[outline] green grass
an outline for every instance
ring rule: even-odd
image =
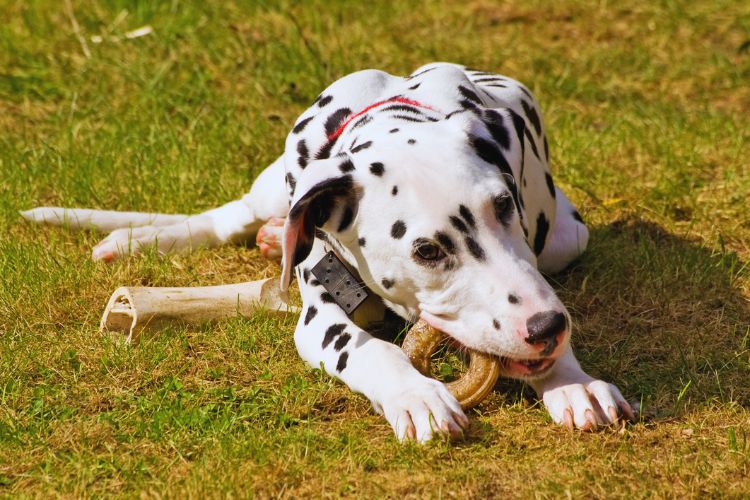
[[[86,57],[61,1],[0,2],[0,496],[328,496],[709,497],[750,495],[750,166],[750,50],[750,6],[730,0],[635,2],[491,2],[487,0],[403,2],[143,2],[112,0],[74,2],[75,15],[91,55]],[[292,321],[258,315],[198,328],[171,327],[133,347],[124,347],[98,334],[98,319],[110,293],[120,285],[202,285],[256,279],[279,273],[252,248],[227,248],[165,258],[152,253],[110,265],[92,263],[88,255],[99,236],[27,225],[16,211],[43,204],[174,212],[197,212],[242,195],[260,170],[279,154],[289,126],[319,91],[336,78],[367,66],[404,74],[431,60],[447,60],[502,72],[526,82],[543,103],[556,179],[592,226],[591,248],[573,268],[552,280],[577,322],[575,342],[583,366],[593,374],[616,382],[628,398],[643,400],[643,420],[621,432],[571,433],[555,427],[525,387],[508,381],[472,414],[468,439],[454,444],[400,445],[366,400],[318,371],[309,371],[294,353]],[[131,40],[109,40],[146,24],[154,34]]]

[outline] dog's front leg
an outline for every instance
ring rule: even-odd
[[[358,327],[313,278],[307,283],[300,279],[300,288],[305,306],[295,332],[295,340],[298,351],[302,358],[313,367],[323,367],[327,373],[340,379],[356,392],[362,393],[371,401],[376,412],[385,416],[399,440],[410,439],[425,442],[438,434],[459,438],[468,424],[468,420],[457,401],[442,383],[421,375],[411,364],[405,353],[396,345],[377,339]]]
[[[615,385],[596,379],[583,372],[569,344],[548,375],[541,379],[528,382],[542,399],[553,420],[571,429],[575,427],[585,430],[592,430],[601,425],[613,424],[625,418],[635,420],[634,411]]]

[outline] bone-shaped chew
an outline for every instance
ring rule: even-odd
[[[287,296],[280,291],[278,279],[272,278],[236,284],[200,287],[119,287],[112,295],[106,307],[100,323],[100,331],[122,335],[125,341],[137,343],[143,331],[157,329],[170,322],[178,321],[189,324],[199,324],[207,321],[247,315],[260,308],[282,314],[300,312],[300,308],[289,304]],[[500,373],[500,363],[497,357],[469,350],[470,360],[468,369],[464,376],[446,385],[449,391],[456,397],[463,408],[469,408],[481,402],[491,391]],[[420,320],[407,333],[402,346],[417,370],[430,377],[430,358],[439,344],[447,336]]]
[[[179,321],[189,324],[199,324],[207,321],[248,315],[258,308],[280,313],[299,313],[300,308],[288,304],[286,295],[280,291],[278,279],[270,278],[266,279],[236,284],[199,287],[119,287],[112,295],[106,307],[100,323],[100,331],[122,334],[127,342],[138,342],[142,330],[158,328],[171,321]]]

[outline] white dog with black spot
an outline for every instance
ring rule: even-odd
[[[432,63],[403,79],[377,70],[359,71],[334,82],[301,116],[287,138],[284,154],[260,175],[244,198],[195,216],[115,212],[79,209],[38,208],[22,214],[31,220],[113,231],[93,249],[93,259],[108,261],[155,244],[164,253],[255,238],[264,256],[283,260],[282,288],[288,287],[295,269],[304,306],[294,338],[301,358],[345,382],[353,390],[365,395],[390,423],[399,439],[429,440],[437,434],[460,436],[468,424],[466,415],[442,383],[419,374],[401,349],[380,337],[420,318],[471,349],[494,354],[502,360],[503,375],[527,381],[543,400],[554,422],[587,430],[633,417],[633,410],[614,385],[592,378],[582,370],[570,347],[571,323],[568,313],[540,272],[559,272],[584,251],[589,236],[585,224],[562,192],[554,186],[548,167],[548,146],[538,105],[525,86],[509,78],[445,63]],[[332,267],[345,270],[331,279],[321,277]]]

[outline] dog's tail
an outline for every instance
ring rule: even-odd
[[[74,208],[48,207],[38,207],[33,209],[20,212],[25,219],[33,222],[59,226],[64,226],[74,229],[90,229],[107,232],[122,228],[144,226],[148,225],[155,226],[164,226],[178,223],[187,219],[188,215],[135,212],[127,212]]]

